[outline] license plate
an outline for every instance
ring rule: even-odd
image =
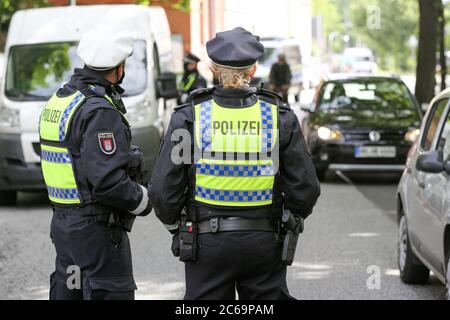
[[[396,147],[388,146],[364,146],[362,147],[356,147],[355,152],[355,157],[358,158],[395,158],[396,156]]]

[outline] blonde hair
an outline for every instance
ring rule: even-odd
[[[242,68],[238,68],[228,67],[217,64],[213,62],[211,67],[212,71],[217,78],[219,82],[224,88],[230,88],[232,89],[249,87],[251,81],[251,77],[254,70],[257,64],[251,66]]]

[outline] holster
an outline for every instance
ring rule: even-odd
[[[183,262],[196,261],[197,257],[197,238],[198,232],[196,224],[191,221],[188,221],[187,217],[183,216],[181,220],[178,236],[179,238],[179,259]]]
[[[283,246],[282,253],[282,261],[284,265],[288,266],[292,266],[294,260],[299,237],[299,236],[304,230],[304,222],[303,218],[297,215],[292,214],[290,211],[286,210],[283,214],[282,219],[282,224],[286,233],[285,233]]]
[[[121,224],[119,215],[115,213],[113,213],[109,215],[108,228],[110,232],[111,241],[117,249],[120,245],[122,240],[122,232],[123,230]]]

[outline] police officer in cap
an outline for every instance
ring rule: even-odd
[[[180,97],[178,101],[180,105],[181,104],[186,103],[189,95],[193,91],[207,87],[207,83],[205,79],[201,76],[198,70],[198,63],[200,62],[200,58],[193,54],[189,52],[185,56],[183,60],[183,65],[184,71],[182,79],[179,86],[180,90]]]
[[[320,187],[312,161],[306,147],[298,119],[288,105],[282,102],[282,98],[273,93],[248,87],[256,69],[256,61],[264,54],[264,48],[257,37],[240,27],[230,31],[219,33],[207,45],[208,54],[212,60],[212,69],[220,84],[216,88],[197,91],[191,94],[189,103],[178,107],[172,117],[151,181],[149,192],[157,216],[174,236],[173,253],[185,262],[186,282],[185,299],[219,299],[234,300],[236,290],[240,299],[249,300],[291,299],[286,285],[286,265],[282,260],[282,233],[280,229],[280,220],[285,209],[300,217],[306,219],[312,212],[320,193]],[[192,136],[191,144],[186,147],[187,136]],[[180,154],[180,159],[173,156]]]
[[[143,157],[138,148],[131,146],[130,128],[124,116],[126,111],[120,96],[124,91],[120,86],[125,74],[125,61],[132,53],[134,40],[128,36],[100,27],[83,35],[78,48],[78,55],[85,64],[84,68],[75,70],[71,80],[55,93],[45,107],[40,118],[41,165],[54,213],[51,225],[51,234],[56,250],[55,272],[51,275],[50,299],[61,300],[100,299],[134,299],[134,292],[137,288],[133,276],[131,252],[128,235],[135,217],[148,215],[152,211],[146,188],[133,180],[129,173],[140,171],[137,159]]]

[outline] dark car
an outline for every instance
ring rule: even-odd
[[[378,172],[396,172],[400,173],[404,170],[408,152],[420,133],[421,112],[417,102],[405,84],[398,78],[366,76],[347,76],[339,78],[324,80],[319,87],[312,105],[308,108],[302,109],[308,113],[303,122],[303,129],[308,146],[316,167],[319,178],[323,179],[327,170],[337,171]]]

